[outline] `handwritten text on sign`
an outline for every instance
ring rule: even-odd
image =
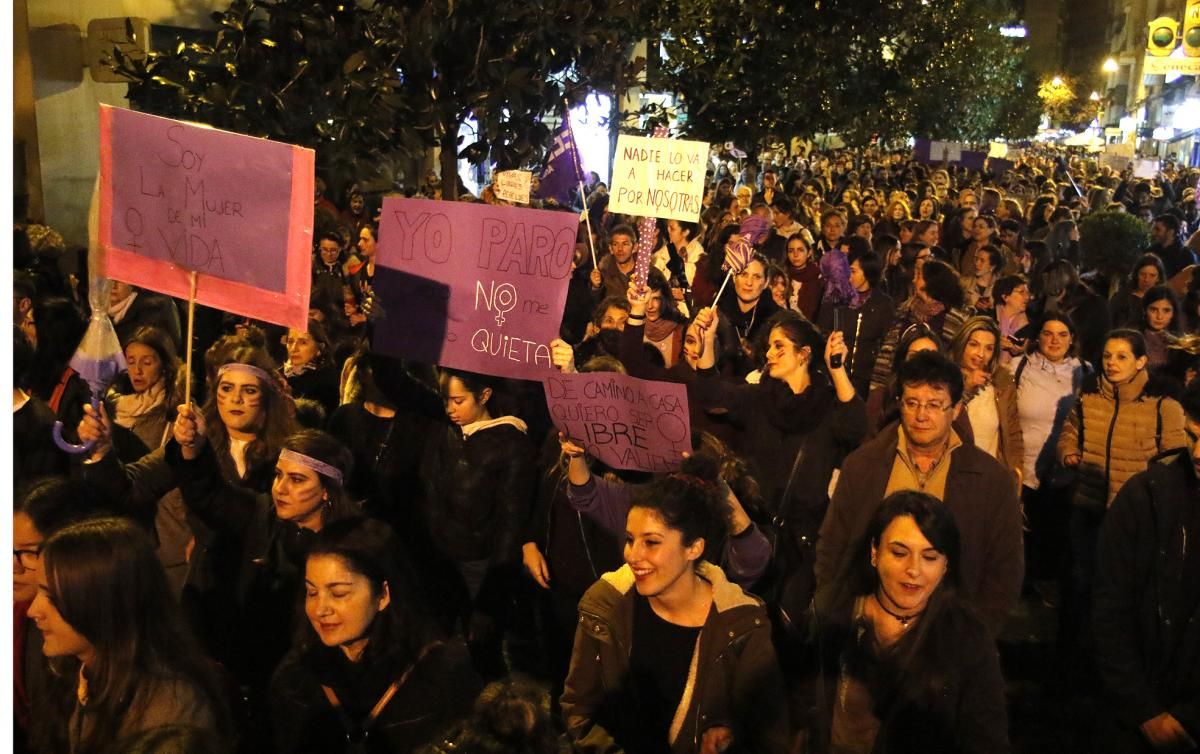
[[[611,467],[628,470],[668,471],[678,469],[684,451],[690,451],[690,425],[685,385],[641,380],[614,373],[588,373],[552,376],[543,381],[548,407],[555,426],[594,457]]]
[[[548,343],[558,336],[573,259],[578,219],[573,213],[390,197],[383,202],[375,290],[385,313],[382,324],[376,327],[375,346],[397,356],[435,361],[439,365],[507,377],[541,379],[552,366]]]
[[[702,142],[619,135],[610,200],[610,212],[697,222],[701,212],[709,144]]]
[[[112,243],[115,247],[192,270],[279,293],[285,291],[293,148],[289,145],[244,137],[241,149],[231,145],[230,133],[135,113],[112,120]]]
[[[495,172],[494,177],[493,190],[498,199],[524,204],[528,204],[530,200],[530,194],[532,175],[530,171],[514,170]]]

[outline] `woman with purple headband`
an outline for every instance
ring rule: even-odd
[[[190,513],[219,534],[231,546],[228,559],[235,569],[232,581],[220,590],[221,604],[217,607],[233,626],[220,658],[239,681],[253,716],[260,714],[269,677],[290,645],[308,552],[316,535],[327,523],[358,513],[358,506],[350,501],[342,486],[353,466],[351,452],[329,434],[315,430],[301,430],[288,436],[278,454],[270,493],[257,493],[228,481],[221,472],[201,413],[183,406],[172,430],[180,456],[176,468],[183,497]]]
[[[223,586],[237,580],[238,538],[224,534],[231,526],[214,526],[207,517],[198,516],[189,504],[173,505],[168,502],[179,498],[183,484],[181,447],[174,437],[139,461],[123,465],[111,451],[111,425],[103,404],[98,415],[88,407],[78,429],[81,441],[96,440],[91,456],[83,465],[84,480],[112,500],[121,501],[124,511],[157,536],[160,557],[172,576],[176,592],[209,652],[232,667],[238,664],[228,658],[237,649],[243,629],[236,612],[228,609],[230,596]],[[264,350],[245,344],[218,343],[207,355],[215,359],[203,407],[187,413],[201,416],[204,438],[219,479],[229,489],[243,491],[250,496],[270,490],[283,440],[296,428],[286,396],[280,391],[275,365]]]

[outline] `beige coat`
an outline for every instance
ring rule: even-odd
[[[1160,452],[1186,446],[1182,405],[1166,396],[1150,383],[1147,371],[1143,370],[1127,385],[1114,386],[1102,375],[1098,375],[1096,388],[1084,392],[1074,411],[1068,417],[1058,443],[1058,457],[1061,462],[1071,455],[1083,455],[1078,467],[1078,485],[1074,500],[1075,505],[1099,511],[1107,509],[1121,488],[1131,477],[1147,468],[1148,461]]]

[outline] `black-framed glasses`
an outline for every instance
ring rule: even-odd
[[[23,570],[36,570],[39,564],[40,556],[40,548],[35,549],[13,549],[13,555],[14,559]]]

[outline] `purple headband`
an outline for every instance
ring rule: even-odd
[[[276,389],[276,382],[274,378],[265,371],[252,365],[236,362],[231,362],[221,366],[218,370],[217,375],[218,379],[228,372],[239,372],[252,375],[261,381],[269,388],[273,390]]]
[[[341,485],[343,478],[342,472],[334,467],[302,453],[284,448],[280,452],[278,459],[302,465],[318,473],[334,480],[337,484]]]

